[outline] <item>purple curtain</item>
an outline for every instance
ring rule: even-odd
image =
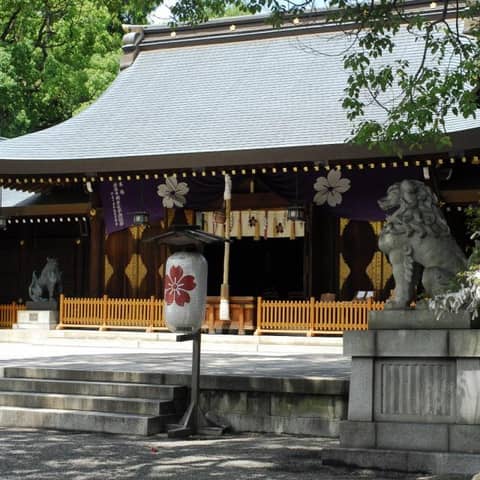
[[[377,167],[373,169],[355,170],[350,171],[346,169],[338,170],[323,171],[316,173],[262,174],[262,180],[273,191],[285,198],[291,203],[308,204],[312,203],[334,215],[357,220],[375,221],[374,220],[385,220],[385,213],[378,206],[378,200],[384,196],[389,186],[404,179],[421,179],[422,171],[421,167],[383,168]]]

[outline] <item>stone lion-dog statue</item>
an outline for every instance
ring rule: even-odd
[[[403,180],[392,185],[388,188],[386,196],[378,201],[380,208],[389,214],[379,237],[379,248],[388,258],[392,266],[395,287],[394,298],[388,300],[384,308],[391,309],[409,309],[411,303],[415,298],[416,288],[421,280],[427,297],[433,297],[446,291],[453,277],[466,267],[466,257],[453,238],[444,216],[437,205],[438,201],[436,196],[426,184],[416,180]]]
[[[62,288],[61,273],[58,266],[58,260],[55,258],[47,257],[47,262],[38,277],[35,270],[32,275],[32,280],[29,287],[29,294],[31,299],[35,302],[51,301],[62,292]]]

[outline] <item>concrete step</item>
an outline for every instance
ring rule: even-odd
[[[179,420],[186,407],[187,387],[177,384],[164,384],[165,377],[154,377],[155,382],[141,372],[100,372],[98,375],[94,372],[84,370],[18,367],[5,367],[0,382],[0,426],[10,426],[128,434],[141,435],[148,435],[165,431],[167,425]]]
[[[56,409],[15,407],[11,406],[0,406],[0,427],[22,427],[67,430],[137,435],[150,435],[166,431],[166,425],[178,420],[178,416],[172,415],[153,416],[99,412],[93,411],[89,412],[81,411]]]
[[[63,410],[94,411],[98,412],[121,413],[140,415],[147,415],[156,416],[164,414],[176,414],[177,406],[172,400],[164,400],[160,401],[148,399],[126,398],[117,397],[99,396],[75,395],[51,393],[9,392],[0,392],[0,406],[10,406],[32,408]]]
[[[137,383],[160,385],[185,385],[189,380],[190,375],[182,374],[153,372],[131,371],[86,370],[74,369],[39,367],[5,367],[3,370],[3,376],[7,378],[23,378],[40,379],[63,380],[74,380],[81,381],[104,382]]]
[[[18,392],[49,393],[79,395],[119,397],[138,398],[160,400],[174,400],[186,398],[187,392],[186,388],[178,385],[158,385],[134,383],[94,382],[87,381],[65,380],[36,379],[24,378],[0,378],[0,391]]]

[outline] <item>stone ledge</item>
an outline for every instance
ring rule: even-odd
[[[239,432],[252,432],[281,434],[304,435],[330,437],[334,438],[338,436],[339,428],[339,421],[316,417],[304,418],[273,416],[251,415],[233,414],[222,414],[220,416],[228,421],[234,431]]]
[[[358,331],[344,332],[344,354],[354,357],[409,357],[423,358],[428,357],[470,358],[475,357],[480,358],[480,330],[469,329],[413,329]]]
[[[463,312],[457,314],[449,312],[444,312],[438,320],[433,311],[426,309],[418,309],[416,310],[393,310],[373,311],[369,312],[368,325],[369,330],[377,330],[412,329],[416,330],[420,329],[469,329],[471,326],[471,318],[469,313]]]
[[[403,329],[401,330],[384,330],[352,332],[345,332],[344,343],[344,354],[354,357],[442,357],[449,355],[448,341],[450,330],[413,330]]]
[[[455,357],[480,357],[480,330],[456,330],[449,333],[449,355]]]
[[[349,449],[354,448],[386,450],[402,452],[408,449],[414,449],[418,452],[425,451],[466,454],[480,454],[480,425],[417,423],[395,422],[372,422],[347,420],[340,422],[340,442],[343,448]]]
[[[473,454],[451,453],[386,450],[363,448],[342,448],[327,448],[322,451],[322,463],[329,465],[341,465],[384,470],[393,470],[403,472],[421,472],[441,475],[446,474],[459,474],[472,475],[480,471],[480,455]]]

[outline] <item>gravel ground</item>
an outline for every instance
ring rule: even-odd
[[[391,480],[470,480],[471,476],[460,475],[438,476],[334,467],[321,464],[321,452],[324,447],[336,445],[337,441],[327,438],[246,434],[178,440],[170,440],[164,434],[146,438],[127,436],[25,429],[0,428],[0,480],[45,480],[64,479],[87,480],[166,479],[205,480],[283,480],[287,479],[304,480]]]

